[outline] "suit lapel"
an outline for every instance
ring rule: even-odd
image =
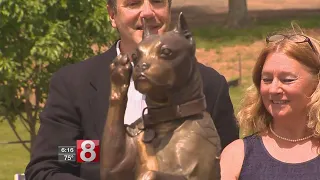
[[[117,54],[115,45],[113,45],[108,51],[101,55],[96,58],[98,58],[94,68],[91,76],[89,86],[90,84],[90,91],[91,97],[89,98],[90,114],[91,119],[89,121],[93,122],[95,127],[96,132],[99,138],[101,137],[106,119],[106,117],[109,105],[110,84],[109,73],[109,67],[111,63]]]

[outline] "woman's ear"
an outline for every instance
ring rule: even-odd
[[[117,26],[115,22],[115,18],[116,14],[115,9],[111,7],[108,5],[107,4],[107,8],[110,22],[113,28],[117,28]]]

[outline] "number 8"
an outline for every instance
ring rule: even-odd
[[[86,162],[90,162],[94,160],[96,158],[96,154],[95,151],[93,151],[95,147],[95,145],[93,141],[89,140],[86,140],[82,142],[81,147],[83,151],[81,151],[80,156],[82,160]],[[85,153],[90,153],[90,157],[88,159],[85,155]],[[90,146],[90,148],[87,148],[86,145],[89,144]]]

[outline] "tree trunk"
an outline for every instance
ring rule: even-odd
[[[28,94],[28,99],[26,102],[26,109],[27,117],[29,124],[30,143],[30,150],[33,147],[37,132],[37,130],[36,126],[39,112],[40,108],[40,100],[39,102],[40,96],[40,92],[38,88],[35,88],[33,93]],[[32,92],[31,90],[28,92]],[[30,155],[31,157],[31,152]]]
[[[246,0],[228,0],[229,5],[229,9],[227,22],[227,26],[231,28],[239,28],[249,24],[250,20],[248,15],[247,2]]]
[[[32,149],[33,145],[34,145],[34,141],[36,136],[36,118],[33,117],[31,120],[30,129],[30,149]],[[31,151],[30,152],[30,159],[31,157]]]
[[[25,103],[25,111],[28,124],[29,128],[30,140],[30,150],[31,150],[33,145],[35,134],[34,136],[35,130],[35,120],[32,113],[33,113],[32,105],[29,99],[27,99]],[[31,156],[31,151],[30,152],[30,158]]]

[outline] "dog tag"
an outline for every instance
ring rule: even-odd
[[[155,131],[152,129],[147,129],[144,131],[143,142],[148,143],[152,141],[155,137]]]

